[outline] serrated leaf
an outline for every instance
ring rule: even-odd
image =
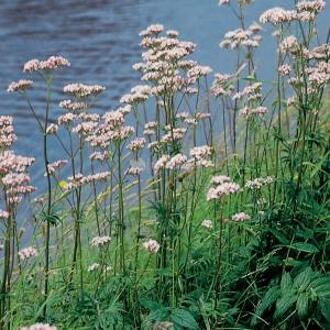
[[[318,287],[323,286],[321,287],[325,286],[330,285],[330,277],[328,276],[322,276],[314,279],[313,280],[311,284],[311,285],[317,292],[318,288]]]
[[[271,228],[269,228],[268,231],[276,237],[276,238],[279,242],[280,243],[286,245],[290,242],[289,241],[282,233],[275,229]]]
[[[287,291],[292,289],[292,279],[290,274],[286,272],[282,276],[280,285],[282,293],[286,293]]]
[[[297,295],[295,295],[287,294],[280,298],[276,303],[276,310],[273,317],[278,318],[282,316],[296,303],[297,299]]]
[[[320,299],[320,310],[325,319],[329,322],[330,322],[330,299],[329,299],[323,298],[325,299]]]
[[[199,330],[199,327],[196,321],[190,312],[186,310],[182,309],[176,309],[171,313],[171,317],[170,318],[172,322],[174,322],[175,325],[183,327],[189,329]]]
[[[306,289],[309,284],[313,278],[314,273],[313,270],[309,267],[307,267],[304,271],[298,274],[294,280],[294,286],[301,291]]]
[[[301,252],[311,253],[315,253],[319,252],[318,248],[315,245],[307,243],[301,243],[297,242],[299,243],[294,243],[288,247]]]
[[[278,287],[271,287],[266,293],[263,299],[262,299],[257,307],[255,312],[256,316],[253,317],[252,324],[253,326],[256,325],[257,321],[257,316],[261,317],[264,312],[273,304],[274,304],[276,300],[279,296],[280,295],[280,291]]]
[[[161,309],[161,305],[157,302],[143,296],[139,298],[139,300],[141,305],[148,310],[153,311]]]
[[[325,283],[315,288],[313,287],[314,290],[318,297],[322,297],[325,298],[330,297],[330,280],[328,277],[328,283]]]
[[[147,316],[146,321],[163,321],[167,319],[169,313],[167,308],[160,308],[154,311],[153,311]]]
[[[297,300],[296,307],[298,314],[299,317],[302,318],[306,317],[307,313],[308,313],[308,309],[309,305],[308,296],[305,294],[300,294]]]

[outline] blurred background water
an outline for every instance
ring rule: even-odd
[[[18,139],[14,148],[21,154],[36,157],[38,162],[32,168],[32,183],[43,190],[44,182],[40,142],[40,133],[23,100],[19,96],[6,93],[7,85],[13,80],[31,77],[21,72],[23,63],[32,58],[43,58],[53,55],[63,55],[71,61],[71,67],[60,72],[56,81],[55,101],[51,109],[51,116],[54,120],[61,111],[58,107],[58,101],[64,98],[62,89],[65,84],[71,82],[96,83],[106,86],[107,90],[98,101],[99,111],[114,109],[118,104],[119,98],[138,82],[139,75],[131,69],[132,65],[139,61],[140,53],[138,33],[151,23],[163,23],[167,29],[179,30],[182,38],[197,43],[198,47],[193,59],[212,67],[214,71],[231,72],[235,60],[232,52],[219,49],[218,45],[226,31],[237,27],[237,23],[229,9],[225,7],[219,7],[216,0],[83,0],[1,0],[0,5],[0,75],[0,114],[12,115]],[[272,26],[264,26],[264,40],[257,54],[257,67],[263,74],[263,79],[271,81],[274,64],[274,39],[270,37]],[[257,0],[248,9],[247,19],[249,23],[257,20],[262,12],[269,7],[276,6],[290,7],[295,1],[281,0]],[[330,16],[328,7],[320,17],[319,22],[321,37],[325,36],[329,27]],[[37,110],[41,115],[43,111],[41,107],[44,96],[36,91],[32,94],[37,105]],[[58,151],[55,146],[51,151],[51,161],[58,159]]]

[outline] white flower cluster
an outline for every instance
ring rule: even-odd
[[[143,246],[148,252],[153,254],[158,252],[160,247],[159,243],[157,241],[150,239],[152,240],[149,240],[143,243]]]
[[[258,190],[265,186],[266,185],[268,185],[274,182],[274,178],[270,176],[269,176],[262,178],[262,177],[254,179],[255,180],[248,180],[245,185],[246,188],[252,190]]]
[[[105,245],[106,245],[111,242],[111,237],[109,236],[98,236],[94,237],[91,241],[91,246],[97,247],[101,247]]]

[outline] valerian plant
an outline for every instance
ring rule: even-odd
[[[22,71],[41,79],[46,87],[45,109],[35,106],[30,91],[34,81],[25,79],[9,84],[8,92],[17,92],[23,96],[40,132],[47,192],[31,202],[31,229],[26,234],[17,227],[19,205],[25,196],[33,192],[28,171],[35,159],[16,155],[12,150],[15,139],[12,116],[0,116],[0,188],[3,208],[0,212],[3,248],[0,308],[0,329],[244,329],[326,329],[330,327],[329,222],[329,129],[327,109],[330,103],[327,89],[330,79],[330,32],[322,44],[317,29],[317,17],[325,8],[324,0],[294,1],[293,9],[271,8],[262,14],[258,22],[247,22],[245,12],[254,1],[220,0],[219,6],[233,14],[239,25],[237,29],[225,33],[220,47],[233,52],[236,60],[232,72],[215,73],[213,83],[209,84],[212,69],[193,60],[196,44],[180,39],[178,31],[165,30],[161,24],[153,24],[140,33],[143,59],[132,67],[141,75],[141,82],[120,99],[118,108],[104,112],[98,109],[97,101],[106,91],[104,86],[75,83],[64,86],[62,101],[57,105],[52,98],[54,76],[71,65],[63,56],[52,56],[45,60],[29,60]],[[267,28],[272,29],[277,49],[274,57],[275,75],[271,84],[263,83],[263,72],[257,72],[257,51]],[[65,155],[66,159],[50,159],[50,140],[58,145],[58,155]],[[54,123],[50,121],[50,114],[56,106],[63,111]]]

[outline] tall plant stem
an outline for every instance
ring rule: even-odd
[[[45,274],[44,285],[44,301],[43,316],[46,320],[47,314],[47,302],[49,290],[49,282],[50,246],[50,223],[49,219],[52,211],[52,190],[51,177],[48,166],[49,162],[48,155],[48,151],[47,144],[48,140],[47,129],[49,120],[49,116],[50,102],[51,93],[50,89],[51,79],[47,81],[47,89],[46,112],[43,136],[43,151],[45,171],[47,179],[47,193],[48,197],[47,201],[46,234],[45,259],[44,276]]]
[[[10,324],[7,323],[6,319],[7,313],[10,309],[9,294],[11,285],[10,280],[10,267],[12,254],[11,251],[11,242],[12,224],[13,220],[11,215],[10,215],[7,222],[5,235],[4,248],[4,257],[3,272],[3,276],[1,290],[1,304],[0,327],[1,330],[6,328],[6,327],[10,328]]]
[[[220,295],[221,287],[220,274],[221,276],[221,264],[223,245],[222,247],[222,242],[223,222],[223,205],[221,205],[221,207],[219,223],[218,242],[219,246],[217,258],[216,272],[215,279],[215,309],[217,309],[218,300]]]
[[[278,122],[277,133],[278,137],[276,138],[275,145],[275,177],[276,179],[278,178],[280,154],[280,147],[279,143],[280,141],[279,136],[281,135],[282,129],[282,120],[281,116],[282,108],[282,103],[281,82],[281,77],[279,72],[278,71],[279,66],[281,65],[282,59],[281,53],[280,52],[278,56],[277,69],[277,118]],[[277,189],[277,180],[276,181],[275,179],[273,194],[273,202],[275,202],[276,195]]]
[[[93,195],[94,199],[94,203],[95,215],[97,227],[99,237],[101,234],[101,232],[99,220],[99,212],[98,207],[97,194],[96,183],[94,179],[92,182]],[[90,164],[91,168],[91,171],[94,176],[95,172],[92,160],[91,160]]]
[[[136,237],[135,259],[135,266],[134,273],[136,278],[137,274],[137,270],[139,261],[139,247],[141,235],[141,231],[142,211],[142,197],[141,182],[141,178],[139,173],[138,178],[138,225]]]
[[[122,171],[122,163],[121,148],[121,144],[119,140],[117,143],[117,149],[118,181],[118,194],[119,192],[118,200],[118,204],[119,226],[119,234],[120,256],[120,267],[121,273],[125,273],[125,256],[124,235],[124,217],[123,192]]]

